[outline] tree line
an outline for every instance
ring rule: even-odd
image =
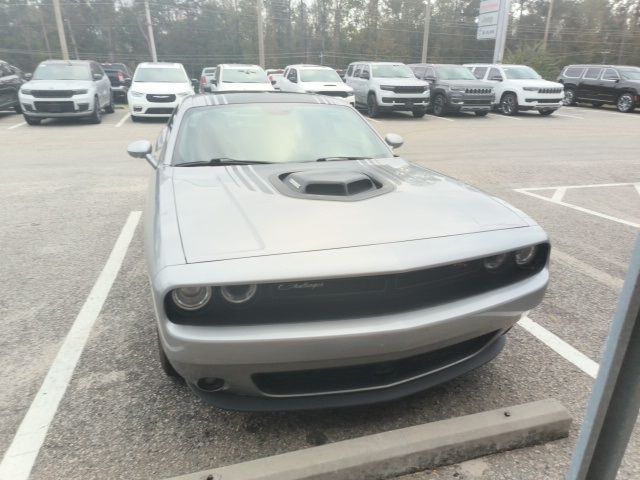
[[[279,67],[298,62],[317,63],[343,68],[352,61],[363,59],[415,62],[420,61],[425,11],[424,0],[264,0],[263,20],[266,68]],[[570,63],[606,63],[640,65],[640,0],[555,0],[547,45],[542,43],[549,5],[549,0],[513,0],[505,61],[531,64],[547,77],[555,77],[561,66]],[[159,60],[182,62],[194,77],[202,67],[228,62],[258,63],[257,14],[256,0],[149,0]],[[131,65],[150,60],[142,0],[61,0],[67,41],[71,57],[110,62],[119,61]],[[0,0],[0,58],[31,72],[40,60],[60,57],[60,49],[51,0]],[[445,63],[492,61],[493,40],[476,40],[476,20],[480,0],[439,0],[433,4],[427,61]]]

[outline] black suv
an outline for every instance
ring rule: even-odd
[[[491,110],[494,99],[494,90],[492,84],[477,79],[470,70],[460,65],[438,64],[411,64],[410,67],[418,79],[422,79],[428,82],[430,86],[430,108],[436,116],[442,116],[449,112],[472,111],[478,116],[485,116]]]
[[[18,92],[20,88],[27,80],[25,76],[21,70],[1,60],[0,61],[0,110],[14,109],[18,113],[22,113],[21,107],[18,98]]]
[[[122,63],[102,63],[101,65],[110,80],[111,86],[111,90],[113,93],[114,99],[121,99],[127,102],[127,93],[131,83],[131,74],[127,66]]]
[[[632,112],[636,106],[640,105],[640,68],[627,66],[597,65],[571,65],[563,68],[557,82],[564,83],[564,105],[573,105],[579,102],[589,102],[595,107],[599,107],[605,104],[614,104],[620,112]]]

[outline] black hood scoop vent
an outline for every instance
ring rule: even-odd
[[[286,195],[300,198],[345,201],[361,200],[382,194],[392,190],[391,186],[384,183],[370,174],[351,170],[330,170],[322,169],[284,173],[277,176],[277,180],[273,182],[280,192]]]

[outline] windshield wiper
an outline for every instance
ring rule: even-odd
[[[223,157],[218,158],[213,158],[207,161],[201,161],[187,162],[174,165],[180,167],[203,166],[231,165],[240,165],[263,164],[269,164],[273,162],[253,160],[240,160],[229,158]]]
[[[317,158],[314,162],[336,161],[358,160],[361,160],[370,159],[370,157],[354,156],[330,156],[326,157]]]

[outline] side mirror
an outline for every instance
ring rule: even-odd
[[[103,77],[103,75],[99,73],[94,73],[92,76],[94,81],[101,80]]]
[[[503,78],[502,77],[498,75],[495,75],[489,78],[489,80],[493,81],[497,81],[502,82],[503,80]]]
[[[131,85],[131,78],[127,78],[125,79],[124,79],[123,83],[126,87],[130,87]]]
[[[26,80],[31,80],[33,75],[31,74],[33,73],[25,73],[24,76]]]
[[[393,149],[394,149],[398,148],[404,144],[404,139],[400,135],[393,133],[389,133],[385,136],[385,140],[388,145]]]
[[[127,151],[130,156],[134,158],[144,158],[155,170],[157,167],[157,163],[155,159],[152,154],[152,146],[150,142],[146,140],[140,140],[132,143],[128,145]]]

